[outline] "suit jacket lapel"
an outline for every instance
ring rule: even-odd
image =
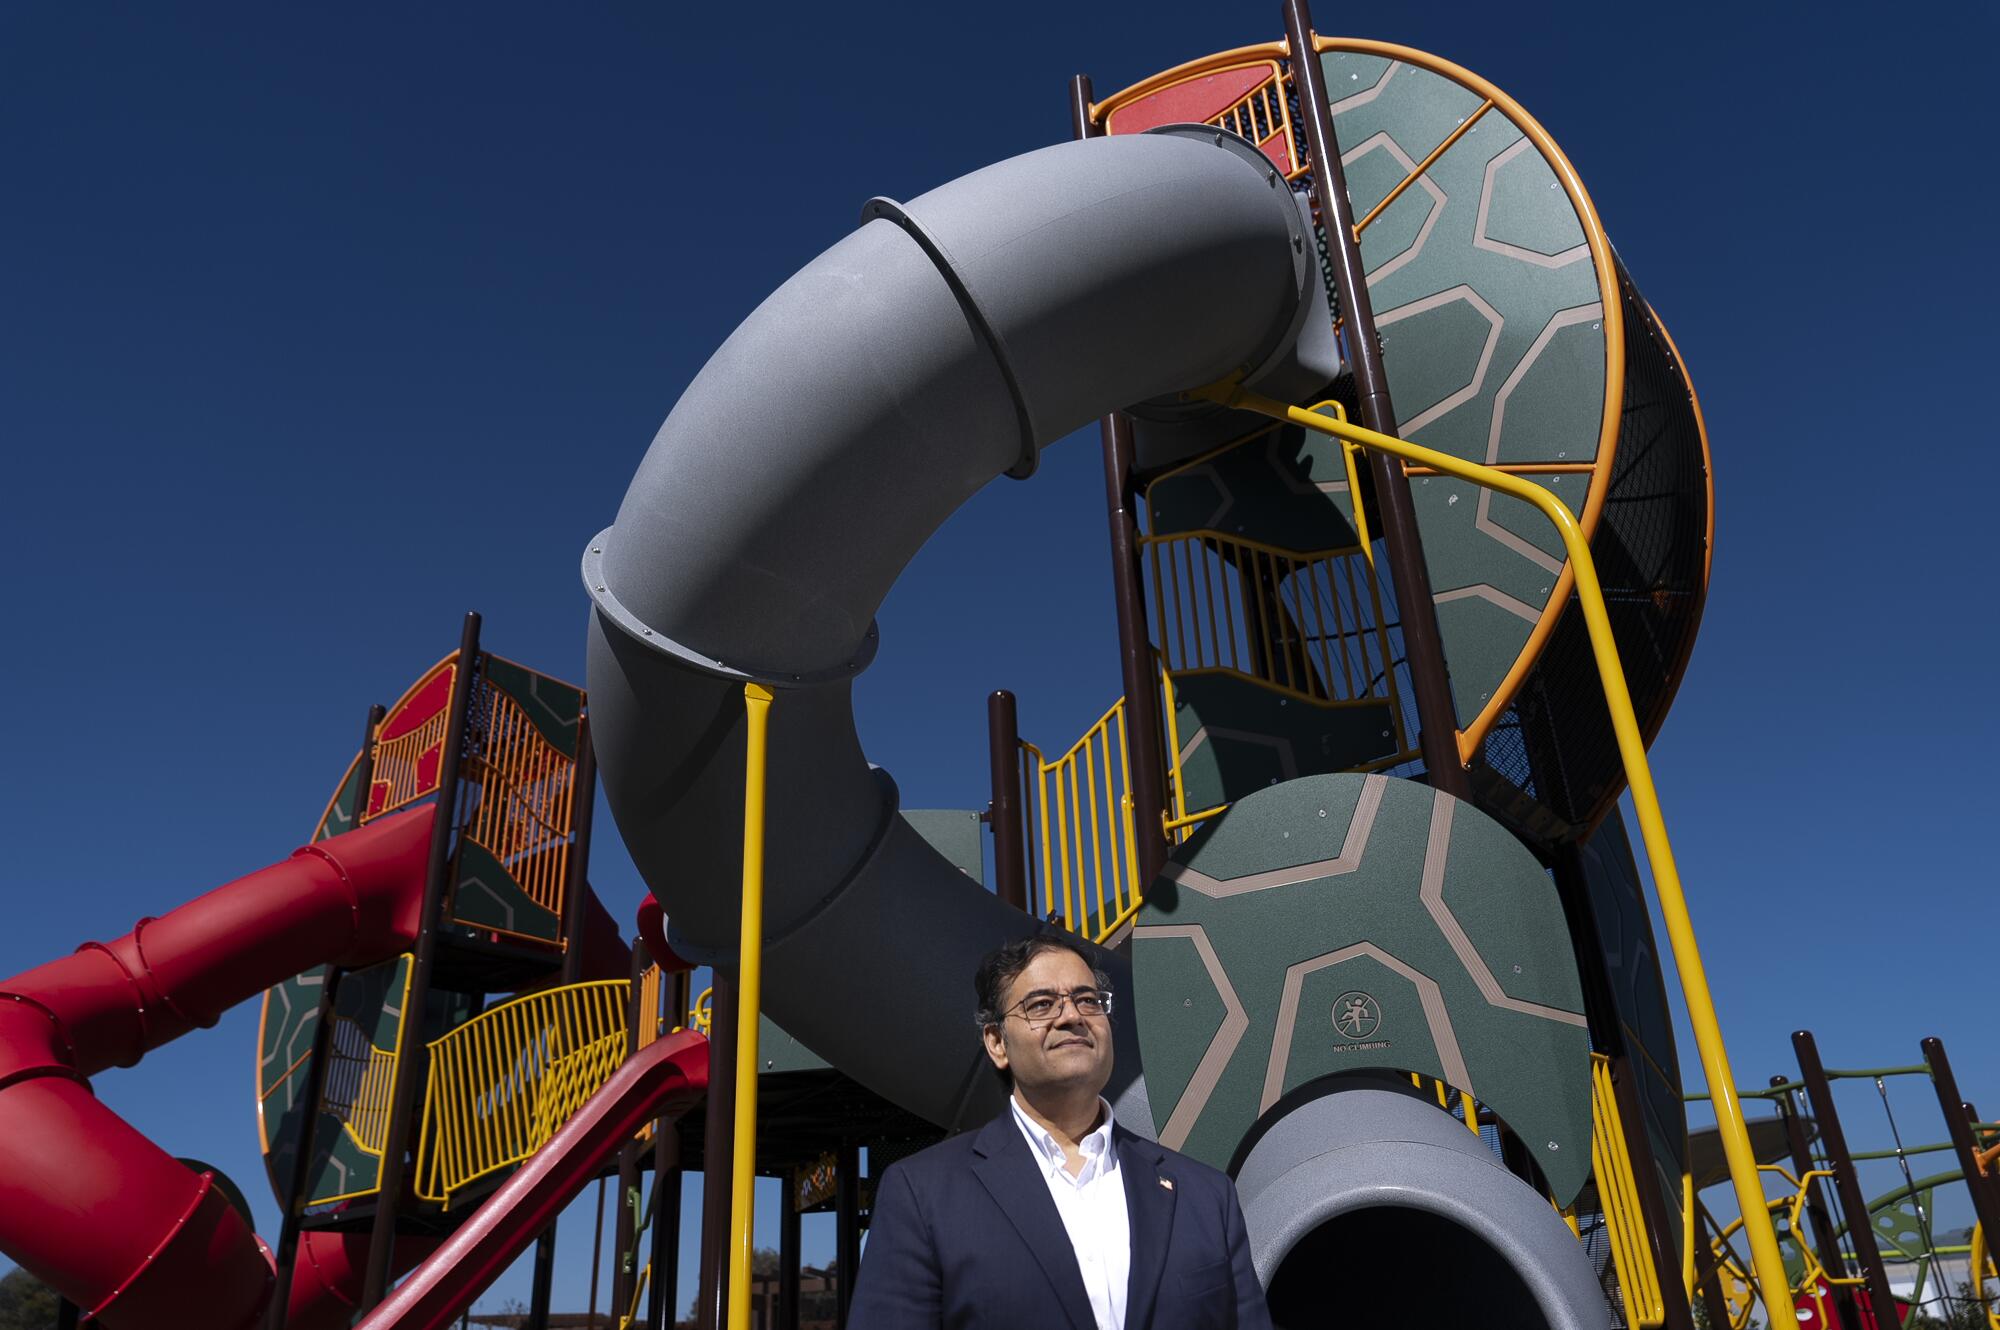
[[[1166,1158],[1154,1144],[1114,1124],[1119,1171],[1123,1179],[1130,1227],[1131,1258],[1125,1323],[1128,1330],[1145,1330],[1151,1323],[1163,1274],[1175,1210],[1176,1191],[1162,1183],[1174,1180],[1160,1169]]]
[[[1093,1330],[1096,1324],[1070,1239],[1037,1164],[1009,1109],[987,1124],[974,1140],[974,1172],[1026,1244],[1052,1285],[1059,1302],[1075,1330]]]

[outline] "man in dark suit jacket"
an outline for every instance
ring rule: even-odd
[[[1228,1176],[1134,1134],[1115,1122],[1101,1093],[1112,1072],[1111,994],[1079,945],[1065,934],[1049,933],[1004,946],[985,958],[975,980],[985,1050],[1012,1091],[1008,1110],[980,1129],[948,1140],[889,1168],[879,1181],[850,1319],[855,1330],[1269,1330],[1267,1303],[1252,1265],[1239,1202]]]

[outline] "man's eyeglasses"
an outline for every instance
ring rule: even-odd
[[[1113,994],[1108,990],[1093,988],[1081,988],[1067,993],[1034,992],[1024,998],[1005,1014],[1018,1016],[1031,1025],[1047,1025],[1058,1018],[1065,1003],[1073,1006],[1080,1017],[1108,1016],[1112,1010]]]

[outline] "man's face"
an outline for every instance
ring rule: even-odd
[[[1037,1089],[1061,1089],[1100,1094],[1112,1072],[1112,1042],[1108,1016],[1085,1017],[1078,1012],[1073,1002],[1063,1002],[1053,1018],[1043,1025],[1030,1024],[1017,1010],[1023,1000],[1038,993],[1054,996],[1097,987],[1091,967],[1075,952],[1060,947],[1038,952],[1001,997],[1002,1021],[985,1029],[985,1047],[995,1066],[1010,1071],[1017,1085],[1031,1097]]]

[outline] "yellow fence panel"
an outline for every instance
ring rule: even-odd
[[[1059,918],[1069,929],[1096,942],[1103,942],[1136,915],[1141,901],[1124,702],[1121,698],[1068,750],[1050,762],[1034,744],[1021,745],[1035,762],[1031,772],[1037,815],[1043,917]]]
[[[522,997],[488,1010],[430,1044],[430,1068],[418,1154],[416,1191],[424,1199],[449,1205],[453,1194],[472,1182],[529,1157],[618,1069],[625,1057],[627,1008],[632,986],[629,980],[610,980],[563,987]]]

